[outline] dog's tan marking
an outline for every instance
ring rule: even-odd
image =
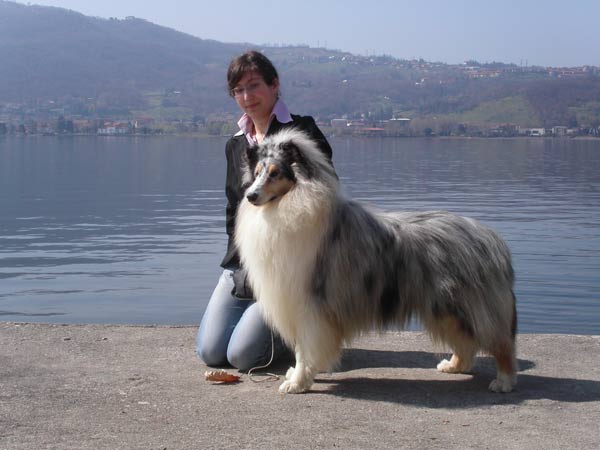
[[[255,177],[258,177],[261,172],[262,172],[263,168],[263,167],[262,163],[257,163],[256,167],[255,168]]]
[[[472,338],[465,333],[459,321],[455,317],[447,316],[446,317],[428,322],[432,338],[436,341],[448,343],[452,349],[453,355],[449,361],[444,359],[437,365],[437,369],[442,372],[449,373],[465,373],[470,371],[472,366],[477,347]]]
[[[516,371],[514,353],[511,349],[503,348],[504,349],[499,349],[493,352],[493,356],[495,357],[497,364],[498,370],[506,374],[513,375]]]
[[[267,172],[270,177],[275,177],[279,176],[281,172],[276,164],[270,164],[267,168]]]
[[[490,383],[489,388],[492,391],[502,393],[511,392],[516,384],[517,378],[517,365],[515,353],[514,343],[504,343],[491,352],[496,359],[497,367],[497,378]]]
[[[294,186],[294,182],[284,177],[280,177],[278,178],[270,179],[269,182],[264,185],[262,189],[265,195],[270,198],[278,198],[284,196]]]

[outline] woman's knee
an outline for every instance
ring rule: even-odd
[[[218,334],[214,332],[210,319],[205,311],[205,314],[198,329],[196,340],[196,352],[198,357],[205,363],[210,366],[223,364],[226,360],[226,344],[221,343]]]
[[[241,314],[235,306],[235,302],[231,297],[230,292],[232,288],[231,270],[224,270],[215,288],[205,311],[197,334],[196,351],[198,357],[208,365],[213,366],[218,366],[227,364],[227,346],[231,333]]]
[[[252,343],[248,342],[247,345],[241,345],[235,342],[231,342],[227,350],[227,360],[230,365],[242,371],[247,371],[255,367],[263,365],[268,362],[268,358],[266,358],[266,350],[263,346],[256,342]]]
[[[265,323],[258,304],[252,304],[244,313],[236,327],[231,337],[227,350],[227,359],[232,366],[244,371],[267,363],[273,350],[273,341],[271,331]]]
[[[227,363],[227,343],[211,337],[212,336],[205,334],[202,325],[198,332],[196,346],[196,352],[199,358],[208,366],[219,366]]]

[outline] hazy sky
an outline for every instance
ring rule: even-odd
[[[386,54],[401,58],[422,58],[429,61],[459,63],[472,58],[481,62],[498,61],[508,63],[550,66],[600,65],[600,0],[506,0],[500,1],[478,0],[293,0],[244,0],[162,0],[38,0],[29,3],[57,6],[104,18],[134,16],[202,38],[228,42],[247,42],[255,44],[305,44],[342,50],[358,54]]]

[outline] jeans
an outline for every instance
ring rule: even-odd
[[[239,298],[232,294],[234,288],[232,271],[225,268],[214,290],[201,322],[197,337],[197,355],[209,366],[222,366],[228,364],[242,371],[267,364],[271,358],[273,348],[273,360],[288,352],[287,348],[279,336],[274,332],[273,346],[270,328],[265,324],[259,305],[252,299],[245,299]]]

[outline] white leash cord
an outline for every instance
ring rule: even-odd
[[[261,382],[276,381],[280,379],[280,376],[270,373],[265,373],[265,375],[261,375],[262,379],[255,379],[256,375],[253,375],[252,372],[259,369],[263,369],[268,367],[273,362],[274,356],[274,334],[271,329],[271,356],[269,360],[266,365],[251,368],[248,372],[248,376],[251,381],[257,383]]]

